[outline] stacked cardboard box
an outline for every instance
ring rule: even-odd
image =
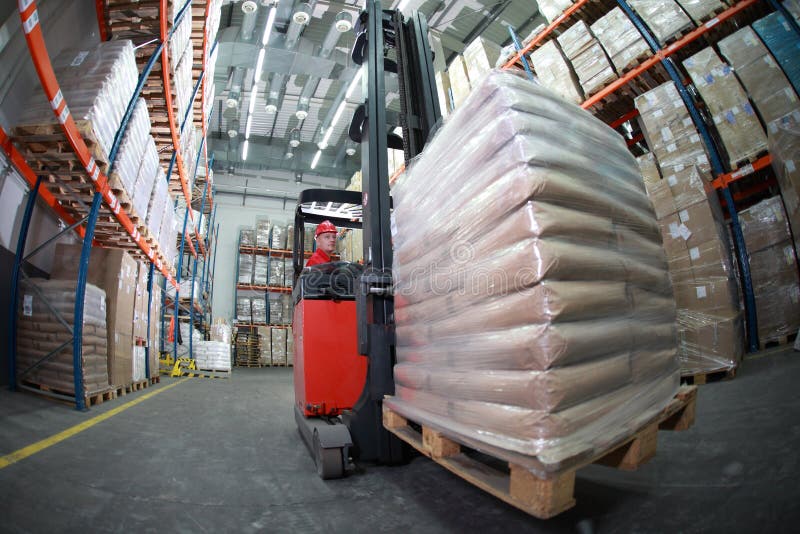
[[[253,254],[239,253],[239,265],[237,281],[238,284],[244,284],[249,285],[253,283],[254,265],[255,262]]]
[[[692,27],[692,22],[677,3],[673,0],[630,0],[629,4],[645,22],[656,38],[662,45],[682,31]]]
[[[537,76],[540,83],[557,94],[566,101],[578,104],[584,100],[577,78],[563,54],[556,40],[549,40],[531,53],[531,60]]]
[[[800,111],[796,111],[772,122],[768,126],[768,133],[769,151],[772,157],[772,163],[781,191],[795,245],[795,250],[800,251]]]
[[[465,62],[461,55],[457,55],[453,60],[448,67],[448,73],[450,81],[450,85],[452,96],[452,102],[454,109],[458,108],[467,97],[471,89],[469,77]]]
[[[730,166],[735,169],[742,160],[749,160],[766,150],[767,144],[765,134],[743,89],[730,67],[721,60],[712,47],[708,47],[683,62],[695,86],[709,109],[714,123],[727,153]]]
[[[755,22],[752,26],[771,53],[780,65],[796,92],[800,95],[800,63],[796,60],[800,52],[800,37],[794,31],[790,25],[779,12],[775,12]]]
[[[616,74],[598,41],[594,37],[586,24],[579,20],[566,30],[558,37],[558,41],[564,53],[571,62],[585,95],[589,96],[597,92],[610,82],[617,78]]]
[[[678,3],[691,18],[694,23],[698,25],[703,22],[709,19],[716,13],[723,11],[726,6],[719,0],[677,0]]]
[[[539,0],[537,3],[539,11],[546,19],[548,23],[552,23],[557,18],[568,8],[573,4],[572,0]]]
[[[72,336],[60,319],[65,320],[71,330],[74,326],[74,309],[76,297],[76,282],[68,280],[25,279],[20,282],[21,296],[18,309],[17,338],[17,380],[45,387],[64,394],[75,395],[72,343],[69,342]],[[84,387],[81,395],[91,394],[108,388],[106,313],[106,300],[103,290],[87,283],[85,290],[81,362],[81,369]],[[64,347],[53,355],[52,352],[62,346]]]
[[[272,365],[287,365],[287,360],[286,346],[287,338],[287,328],[271,328],[271,357]]]
[[[436,72],[435,77],[437,89],[437,94],[442,117],[447,117],[451,111],[450,90],[451,92],[450,80],[448,72],[444,71],[445,72]]]
[[[765,124],[769,123],[799,108],[797,95],[780,67],[753,30],[749,25],[717,43],[721,54],[732,66],[736,75],[743,85]]]
[[[646,187],[650,185],[658,183],[662,178],[658,167],[658,163],[652,153],[647,153],[636,158]]]
[[[703,172],[710,170],[709,162],[704,145],[696,129],[687,109],[673,82],[667,82],[636,98],[635,105],[640,114],[639,120],[648,145],[662,167],[696,166]]]
[[[259,363],[263,366],[270,366],[272,363],[272,347],[271,334],[272,326],[260,326],[257,328],[259,343]]]
[[[762,344],[774,341],[784,341],[786,336],[797,333],[800,323],[800,285],[798,285],[798,269],[795,251],[791,238],[788,222],[780,196],[776,196],[765,200],[739,213],[739,218],[749,257],[752,283],[755,297],[759,340]]]
[[[471,86],[475,86],[494,68],[500,54],[500,46],[490,41],[483,37],[479,36],[467,45],[463,53],[463,58]]]
[[[591,30],[603,47],[610,58],[616,70],[621,73],[635,64],[637,60],[650,55],[650,49],[631,21],[619,7],[616,7],[591,25]]]

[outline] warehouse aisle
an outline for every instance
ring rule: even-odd
[[[232,532],[518,531],[567,532],[768,531],[782,529],[800,519],[799,461],[796,452],[800,445],[800,401],[795,382],[800,373],[800,356],[784,349],[746,361],[736,380],[701,387],[696,425],[689,433],[661,433],[657,458],[635,474],[593,466],[579,472],[576,489],[578,507],[551,521],[538,521],[479,491],[425,458],[415,458],[409,465],[393,468],[370,466],[345,480],[324,482],[316,477],[311,459],[297,434],[290,408],[292,396],[291,369],[236,369],[231,380],[184,379],[170,389],[171,379],[142,393],[161,392],[74,436],[0,470],[3,531],[87,531]],[[1,453],[7,453],[120,406],[121,402],[107,403],[85,415],[37,397],[0,392]],[[141,393],[124,397],[129,403]]]

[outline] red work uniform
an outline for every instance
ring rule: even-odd
[[[312,256],[311,256],[305,266],[311,266],[330,262],[331,258],[321,249],[317,249]]]

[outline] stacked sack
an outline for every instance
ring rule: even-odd
[[[231,347],[229,343],[214,341],[203,341],[198,343],[195,349],[195,363],[197,369],[217,371],[231,371]]]
[[[429,143],[425,151],[394,187],[395,307],[397,334],[396,396],[384,402],[404,416],[506,460],[524,464],[538,474],[565,467],[574,455],[600,449],[655,415],[671,399],[678,387],[677,345],[674,302],[658,227],[634,160],[621,137],[587,113],[538,86],[509,73],[493,71]]]
[[[564,53],[571,62],[585,95],[589,96],[596,93],[606,85],[618,77],[608,60],[600,44],[583,21],[579,20],[557,37]]]
[[[18,309],[17,350],[17,379],[69,394],[75,395],[72,338],[72,334],[60,320],[65,320],[70,328],[74,328],[74,309],[76,297],[76,281],[65,280],[27,279],[21,281],[21,298]],[[105,292],[93,285],[87,283],[85,290],[81,356],[84,390],[81,394],[87,395],[109,387],[107,360],[106,303]],[[27,370],[63,344],[63,348],[34,368]],[[59,315],[53,314],[54,309]]]

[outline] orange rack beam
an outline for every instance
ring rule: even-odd
[[[767,154],[751,164],[746,165],[732,172],[721,175],[715,179],[712,183],[715,189],[722,189],[726,187],[731,183],[750,175],[771,165],[772,159],[771,154]]]

